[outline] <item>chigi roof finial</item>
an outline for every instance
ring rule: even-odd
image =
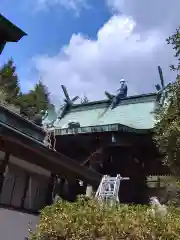
[[[158,71],[160,79],[160,84],[156,84],[155,86],[157,91],[157,102],[161,103],[159,104],[163,106],[165,101],[168,97],[168,87],[170,84],[170,83],[166,85],[165,84],[162,70],[160,66],[158,66]]]

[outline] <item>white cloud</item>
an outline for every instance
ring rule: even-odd
[[[139,31],[143,31],[151,28],[155,28],[162,32],[166,32],[167,35],[176,29],[180,23],[180,17],[179,12],[180,6],[180,2],[179,0],[175,0],[171,2],[168,0],[153,0],[149,1],[139,0],[104,0],[111,11],[115,11],[116,12],[125,14],[129,16],[132,16],[135,21],[136,21],[137,25]]]
[[[126,0],[106,0],[106,3],[108,7],[109,7],[111,11],[116,12],[117,12],[121,13],[124,9],[125,2],[124,1]]]
[[[155,30],[145,31],[141,33],[135,32],[136,23],[131,17],[116,15],[111,17],[97,33],[97,40],[92,40],[85,37],[81,34],[73,35],[72,36],[68,45],[63,47],[57,55],[51,57],[47,55],[45,56],[35,56],[34,61],[35,65],[41,76],[44,82],[52,93],[56,96],[62,95],[61,88],[61,84],[65,85],[69,91],[71,96],[85,94],[91,99],[97,99],[104,98],[104,90],[114,91],[118,88],[119,80],[122,76],[127,80],[129,89],[129,94],[140,93],[143,91],[154,90],[154,84],[158,81],[157,77],[158,77],[156,68],[158,64],[159,56],[164,50],[165,38],[161,33]]]
[[[139,0],[104,0],[110,10],[114,15],[101,27],[97,33],[96,40],[89,39],[81,34],[73,34],[68,44],[60,49],[54,56],[43,55],[34,57],[34,64],[45,83],[49,88],[50,92],[54,94],[54,99],[58,99],[62,95],[61,84],[66,85],[71,96],[85,94],[91,99],[100,99],[104,98],[104,90],[108,90],[113,92],[118,88],[119,80],[122,76],[127,81],[129,90],[129,95],[147,92],[151,92],[155,90],[154,85],[159,82],[157,67],[160,64],[163,70],[166,83],[174,78],[169,70],[169,66],[174,60],[172,48],[166,44],[165,39],[173,33],[180,23],[180,17],[179,13],[180,5],[180,0],[174,0],[172,3],[167,0],[153,0],[149,1]]]
[[[73,10],[78,16],[81,9],[85,9],[90,7],[89,6],[86,0],[37,0],[36,3],[36,11],[42,10],[46,10],[49,9],[54,6],[58,6],[63,7],[68,10]]]

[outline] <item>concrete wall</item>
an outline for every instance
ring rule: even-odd
[[[36,224],[37,226],[39,220],[39,216],[31,215],[32,214],[27,214],[16,211],[0,208],[0,239],[3,240],[24,240],[26,236],[27,238],[28,236],[28,231],[29,227],[33,230],[35,230]]]

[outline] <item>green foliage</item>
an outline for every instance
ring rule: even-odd
[[[40,80],[39,83],[36,84],[33,91],[30,92],[33,94],[35,102],[37,103],[36,106],[36,112],[40,112],[42,110],[47,110],[48,106],[50,102],[49,97],[49,93],[47,88]]]
[[[47,110],[50,103],[49,97],[49,93],[46,86],[40,81],[35,85],[35,86],[33,90],[26,94],[23,94],[20,98],[20,105],[23,110],[24,114],[31,118],[33,116],[37,113],[39,113],[44,110]]]
[[[40,81],[36,84],[32,90],[25,94],[21,93],[20,88],[18,77],[16,73],[16,68],[12,59],[11,58],[8,62],[3,65],[0,69],[0,86],[1,92],[3,92],[4,93],[0,95],[0,101],[3,95],[3,105],[7,105],[5,106],[14,110],[13,111],[19,112],[30,119],[32,119],[35,114],[48,109],[48,105],[50,104],[49,95],[49,93],[47,87]],[[2,100],[1,103],[2,105]]]
[[[11,104],[6,101],[7,97],[7,94],[2,90],[0,90],[0,104],[7,108],[11,111],[16,113],[19,114],[20,112],[19,108],[18,108],[13,104]]]
[[[87,200],[81,197],[77,202],[73,203],[64,202],[60,200],[53,205],[45,208],[41,214],[40,223],[35,231],[30,238],[32,240],[56,240],[60,239],[65,240],[108,240],[112,239],[141,240],[146,239],[150,240],[159,239],[169,240],[180,239],[180,210],[175,208],[169,209],[169,213],[165,218],[158,217],[154,218],[150,213],[150,209],[145,206],[134,206],[120,205],[112,207],[104,206],[94,200]]]
[[[169,165],[170,166],[172,171],[177,174],[180,172],[180,137],[179,139],[180,131],[180,79],[177,78],[176,82],[171,85],[168,90],[170,96],[169,96],[168,100],[164,106],[156,110],[156,116],[157,122],[155,128],[155,133],[154,138],[156,141],[158,147],[161,152],[165,156],[164,160],[165,164]]]
[[[2,89],[6,94],[6,100],[7,102],[16,104],[18,97],[19,99],[20,89],[18,77],[16,73],[16,68],[12,59],[11,58],[8,62],[3,65],[0,69],[0,89]]]
[[[175,70],[179,71],[180,69],[180,27],[179,27],[174,34],[167,39],[167,43],[172,45],[175,52],[175,59],[176,57],[178,61],[177,65],[171,65],[171,69],[174,70]]]
[[[180,29],[177,29],[175,34],[167,39],[168,44],[172,44],[173,48],[175,51],[175,56],[177,59],[177,65],[172,65],[171,68],[172,70],[177,71],[177,76],[175,82],[170,85],[167,89],[168,95],[169,96],[166,100],[164,106],[157,108],[156,113],[156,117],[157,121],[155,129],[155,133],[154,138],[156,142],[158,147],[165,157],[164,159],[164,163],[170,166],[171,169],[174,174],[179,175],[180,171],[180,114],[180,77],[178,73],[180,66]]]

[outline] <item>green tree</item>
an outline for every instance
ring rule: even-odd
[[[30,91],[26,94],[22,94],[22,96],[20,98],[21,113],[22,113],[28,117],[32,117],[36,114],[41,112],[47,110],[50,103],[49,94],[47,87],[40,81],[35,85],[35,86],[33,90]]]
[[[35,103],[35,109],[36,113],[38,113],[43,110],[47,110],[49,103],[50,105],[49,93],[47,87],[40,81],[35,85],[34,90],[31,91],[31,93],[33,97],[33,99]]]
[[[6,94],[6,101],[13,104],[16,104],[18,100],[20,92],[20,89],[18,77],[16,73],[16,67],[12,59],[11,58],[8,62],[3,65],[0,69],[0,87]]]
[[[166,89],[168,96],[164,105],[157,108],[156,113],[156,117],[157,121],[155,129],[155,133],[154,137],[157,144],[161,152],[164,156],[164,163],[170,166],[173,173],[179,175],[180,171],[180,77],[179,73],[180,67],[180,28],[175,31],[177,32],[167,39],[168,44],[172,44],[173,48],[175,51],[175,57],[177,60],[177,64],[170,66],[171,70],[176,71],[177,75],[176,80]]]

